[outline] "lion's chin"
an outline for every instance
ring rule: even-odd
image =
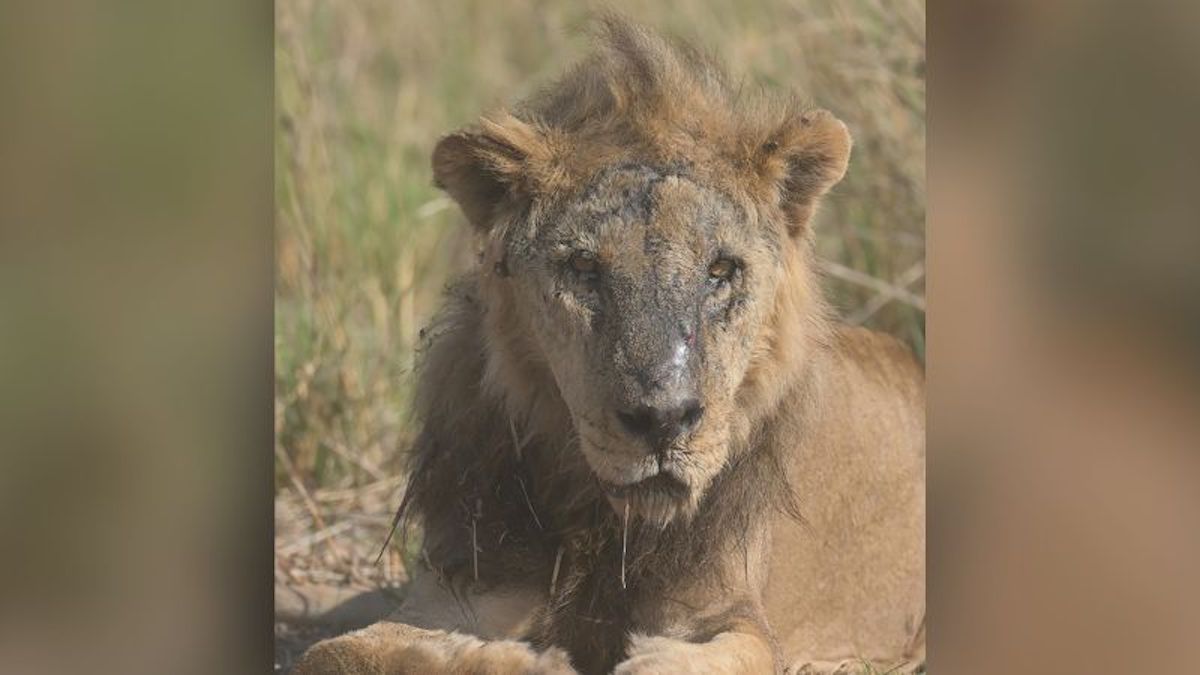
[[[639,520],[648,525],[662,529],[675,520],[688,519],[695,513],[698,500],[693,497],[693,490],[683,481],[668,473],[660,473],[634,484],[619,486],[602,482],[607,499],[619,518],[631,522]]]

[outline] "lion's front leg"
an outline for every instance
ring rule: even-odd
[[[770,638],[752,621],[735,621],[707,640],[696,641],[660,636],[636,635],[632,637],[627,659],[616,666],[614,673],[622,675],[642,675],[693,672],[701,672],[722,675],[771,673],[780,671],[780,664]]]
[[[409,586],[404,603],[391,619],[314,645],[303,656],[293,672],[303,675],[328,674],[362,675],[433,674],[439,673],[503,675],[521,673],[575,673],[565,652],[555,649],[540,652],[516,638],[525,632],[529,622],[544,600],[544,594],[528,589],[508,587],[480,593],[468,590],[460,595],[453,594],[430,573],[419,573]]]
[[[417,628],[403,623],[381,622],[367,628],[319,643],[307,651],[293,672],[299,675],[385,675],[450,673],[468,675],[513,675],[530,673],[564,675],[575,673],[565,653],[556,649],[538,652],[525,643],[512,640],[485,640],[461,633]]]

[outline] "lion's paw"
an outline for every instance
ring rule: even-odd
[[[702,672],[705,661],[703,648],[698,645],[666,637],[646,636],[634,636],[631,641],[628,658],[617,665],[613,675],[648,675],[693,672]]]
[[[482,643],[479,648],[463,652],[453,662],[452,672],[474,675],[577,675],[565,651],[554,648],[539,653],[525,643],[506,640]]]
[[[444,673],[459,675],[571,675],[575,673],[565,652],[555,648],[538,653],[525,643],[510,640],[486,641],[464,634],[422,630],[407,625],[381,623],[363,630],[317,643],[305,653],[293,671],[297,675],[420,675]]]
[[[354,675],[383,675],[385,671],[381,656],[366,644],[349,636],[344,636],[318,642],[305,651],[301,658],[291,671],[292,675],[322,675],[331,674]]]

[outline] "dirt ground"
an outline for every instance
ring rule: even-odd
[[[292,624],[276,622],[275,629],[274,673],[287,673],[305,649],[319,640],[337,634],[331,627],[305,627]]]
[[[286,673],[308,646],[319,640],[355,629],[387,615],[397,604],[403,587],[408,578],[401,556],[393,547],[376,563],[376,559],[389,530],[394,506],[400,502],[403,480],[397,477],[351,490],[285,491],[275,501],[275,673]]]

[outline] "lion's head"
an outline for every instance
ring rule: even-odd
[[[735,91],[709,59],[618,20],[603,22],[599,52],[540,96],[442,139],[432,156],[436,182],[457,201],[483,241],[480,293],[487,315],[488,385],[497,388],[518,420],[538,417],[537,407],[566,406],[581,454],[614,503],[658,524],[695,510],[710,483],[752,431],[756,420],[782,397],[784,373],[801,354],[806,318],[816,313],[820,301],[812,289],[809,220],[818,199],[844,175],[851,143],[845,126],[828,113]]]

